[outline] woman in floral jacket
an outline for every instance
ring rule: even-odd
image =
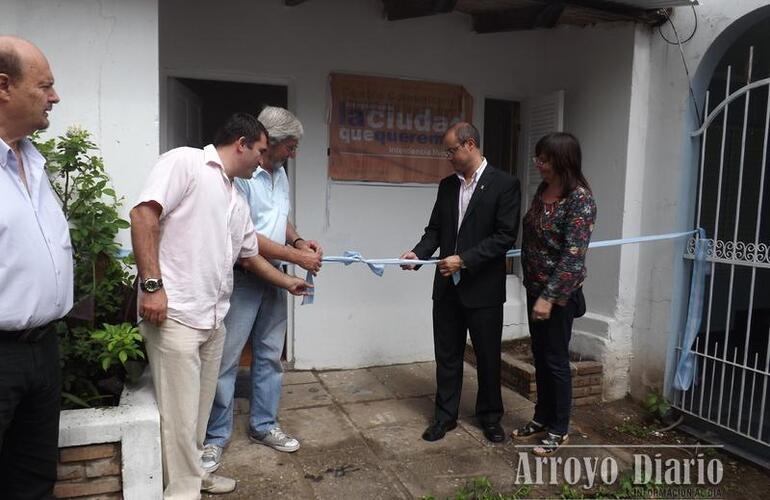
[[[568,440],[568,428],[572,401],[569,350],[573,319],[585,314],[585,301],[581,289],[586,276],[585,258],[596,216],[596,206],[588,183],[582,173],[580,147],[576,137],[567,133],[552,133],[540,139],[536,145],[534,162],[543,178],[523,223],[522,262],[527,299],[531,343],[535,365],[538,397],[533,420],[512,432],[514,438],[546,433],[541,445],[533,449],[534,453],[541,456],[550,455]]]

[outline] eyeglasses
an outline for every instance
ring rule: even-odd
[[[293,143],[295,144],[290,145],[286,143],[283,143],[284,147],[286,148],[288,152],[294,154],[298,149],[298,143]]]
[[[532,161],[535,166],[539,167],[543,165],[548,162],[548,160],[544,161],[537,157],[532,157]]]
[[[463,147],[465,144],[465,142],[462,142],[456,146],[450,147],[446,149],[446,153],[447,157],[453,157],[459,149]]]

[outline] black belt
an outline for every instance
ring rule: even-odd
[[[25,343],[35,343],[46,337],[44,336],[53,330],[54,322],[37,327],[14,331],[6,331],[0,330],[0,341],[13,341]]]

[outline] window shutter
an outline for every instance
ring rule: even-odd
[[[564,106],[564,91],[560,90],[552,93],[530,99],[526,103],[526,149],[527,155],[525,160],[527,164],[526,170],[527,174],[526,184],[526,204],[522,204],[522,214],[527,210],[541,181],[540,173],[531,160],[535,155],[535,145],[540,138],[550,133],[563,130]]]

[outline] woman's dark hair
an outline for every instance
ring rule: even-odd
[[[267,130],[257,118],[248,113],[239,112],[230,115],[222,126],[218,130],[215,134],[213,144],[216,146],[222,146],[232,144],[241,137],[246,138],[246,145],[250,148],[263,135],[268,138]]]
[[[563,132],[555,132],[542,137],[536,144],[535,153],[538,157],[543,156],[551,165],[555,174],[560,178],[563,186],[562,196],[565,197],[579,186],[591,191],[590,187],[582,172],[581,161],[581,150],[578,140],[572,134]],[[538,194],[544,189],[545,184],[541,183]]]

